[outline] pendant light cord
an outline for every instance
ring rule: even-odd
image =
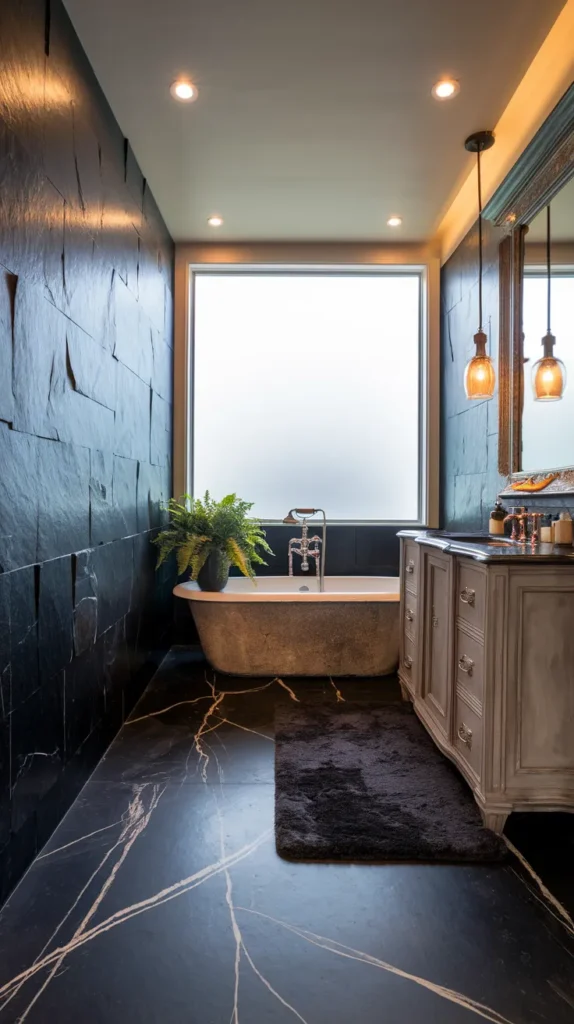
[[[483,326],[482,289],[482,275],[483,253],[482,222],[482,198],[481,175],[481,151],[479,146],[477,153],[478,192],[479,218],[479,222],[478,226],[479,232],[479,323],[479,331],[482,332]]]
[[[551,222],[550,203],[547,207],[547,224],[546,251],[547,273],[547,333],[551,334]]]

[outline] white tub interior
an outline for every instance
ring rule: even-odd
[[[295,577],[269,576],[257,577],[255,585],[250,579],[232,577],[223,591],[216,593],[201,591],[196,583],[183,583],[174,588],[174,595],[190,600],[247,602],[260,601],[354,601],[399,602],[399,577],[353,576],[325,576],[324,592],[320,592],[318,581],[315,576],[306,577],[299,575]]]

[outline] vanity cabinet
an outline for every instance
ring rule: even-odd
[[[403,697],[412,701],[417,714],[441,750],[454,761],[470,785],[487,826],[501,832],[508,814],[514,810],[574,810],[574,565],[495,559],[482,561],[409,537],[401,537],[401,643],[399,675]]]

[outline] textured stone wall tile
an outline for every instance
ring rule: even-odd
[[[11,806],[11,831],[16,833],[33,818],[41,801],[60,778],[63,763],[64,747],[63,673],[38,689],[18,708],[11,713],[11,767],[12,783]]]
[[[101,169],[103,189],[102,229],[100,243],[118,274],[134,295],[137,295],[137,276],[139,245],[139,238],[131,211],[126,209],[122,199],[125,189],[119,168],[112,164],[103,152]]]
[[[118,363],[116,374],[116,437],[114,450],[116,454],[128,458],[143,460],[149,459],[150,433],[150,416],[151,394],[149,386],[123,364]]]
[[[9,676],[2,685],[4,674],[9,668],[10,664],[10,573],[0,573],[0,722],[4,721],[10,713],[10,701]],[[6,687],[6,680],[9,686]]]
[[[35,438],[10,429],[6,424],[0,423],[0,571],[6,571],[34,563],[37,557],[37,537],[39,510],[38,454],[38,442]]]
[[[170,488],[166,490],[166,482],[169,477],[166,467],[153,466],[148,463],[140,462],[139,467],[137,489],[137,512],[138,532],[142,532],[159,527],[162,523],[161,505],[166,503],[170,495]]]
[[[0,162],[0,263],[13,273],[42,288],[46,296],[57,305],[61,304],[63,292],[62,255],[64,240],[64,202],[62,196],[44,176],[41,164],[32,161],[17,138],[0,125],[0,151],[2,155]]]
[[[115,335],[114,356],[149,385],[153,369],[153,355],[151,335],[151,323],[129,288],[124,283],[117,275],[114,282],[115,288]]]
[[[17,279],[15,276],[0,268],[0,419],[10,423],[13,419],[14,405],[14,398],[12,388],[13,358],[13,341],[12,337],[13,321],[13,304]]]
[[[166,342],[162,333],[152,327],[151,334],[153,357],[153,367],[152,378],[153,390],[167,402],[173,404],[173,352]]]
[[[125,140],[125,180],[127,188],[139,211],[143,211],[144,195],[144,179],[128,139]]]
[[[143,237],[140,242],[138,274],[138,295],[141,306],[157,329],[163,329],[165,313],[165,283],[158,269],[158,249],[147,243]]]
[[[106,452],[94,450],[90,451],[90,544],[95,545],[108,542],[118,538],[123,535],[122,526],[122,520],[115,506],[113,496],[113,464],[114,458],[111,451]]]
[[[170,405],[162,399],[159,395],[152,391],[151,416],[150,459],[151,464],[163,466],[169,458],[171,450],[172,422],[172,410]]]
[[[89,497],[90,455],[86,449],[63,443],[38,440],[39,513],[38,518],[38,559],[41,561],[87,547],[89,540]]]
[[[14,322],[14,347],[13,388],[15,404],[13,420],[15,429],[42,437],[57,438],[58,434],[56,427],[51,423],[50,404],[52,384],[65,372],[65,345],[66,319],[44,297],[40,288],[19,279],[16,290]]]
[[[4,599],[9,601],[9,630],[6,641],[9,648],[9,654],[11,689],[11,710],[17,709],[39,686],[38,639],[36,585],[36,570],[33,565],[1,575]]]
[[[114,456],[113,467],[113,496],[114,506],[121,518],[121,536],[129,536],[136,533],[138,529],[137,516],[137,491],[138,463],[133,460],[123,458],[118,456]]]
[[[101,648],[96,644],[80,656],[75,658],[65,671],[65,752],[66,760],[70,760],[90,735],[104,715],[104,681]]]
[[[0,5],[0,38],[2,42],[2,73],[0,77],[0,118],[21,140],[33,155],[40,145],[42,129],[42,101],[44,85],[45,55],[45,0],[13,0]]]
[[[106,714],[110,716],[115,726],[119,728],[125,717],[124,704],[124,693],[130,682],[131,676],[131,668],[129,654],[127,647],[125,629],[125,618],[123,618],[103,634],[99,641],[103,646],[104,686],[104,694]]]
[[[40,681],[43,685],[53,676],[71,662],[73,650],[72,621],[72,555],[43,562],[38,571],[39,584],[38,589],[38,615]]]
[[[482,497],[486,474],[471,474],[454,476],[454,515],[458,528],[471,531],[480,530],[482,521]]]
[[[8,719],[0,720],[0,880],[5,872],[2,855],[7,848],[10,839],[11,825],[10,784],[10,735]],[[0,882],[0,900],[2,900],[4,893]]]
[[[102,347],[83,331],[72,323],[67,323],[66,335],[68,378],[71,386],[82,395],[110,409],[115,409],[115,378],[116,362],[108,350]]]
[[[97,582],[96,591],[98,606],[98,635],[102,634],[130,611],[133,580],[133,538],[126,538],[109,544],[101,545],[92,549],[90,559],[91,569]]]

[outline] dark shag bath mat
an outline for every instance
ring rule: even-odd
[[[290,705],[278,707],[276,715],[275,814],[276,849],[282,857],[299,860],[491,862],[503,860],[507,853],[503,839],[484,827],[470,789],[450,762],[440,753],[408,704],[364,705],[347,703],[338,705]]]

